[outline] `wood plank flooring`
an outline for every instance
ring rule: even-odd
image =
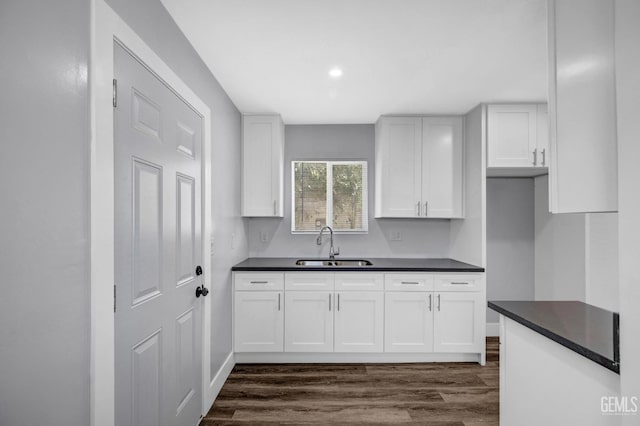
[[[351,364],[242,364],[235,367],[220,393],[214,405],[202,422],[202,426],[233,424],[333,424],[337,423],[364,424],[417,423],[425,425],[489,426],[498,424],[499,411],[498,338],[487,338],[487,362],[485,367],[472,363]]]

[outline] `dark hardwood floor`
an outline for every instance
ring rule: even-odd
[[[499,409],[499,395],[498,338],[487,338],[487,362],[485,367],[472,363],[351,364],[243,364],[235,367],[220,393],[214,405],[202,422],[202,426],[229,424],[263,424],[272,423],[289,424],[382,423],[417,423],[427,425],[498,425]]]

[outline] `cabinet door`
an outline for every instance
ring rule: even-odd
[[[236,352],[283,352],[284,309],[282,292],[264,291],[236,291],[234,295],[234,347]]]
[[[423,119],[422,181],[422,204],[421,212],[423,216],[438,218],[454,218],[462,216],[463,139],[462,118],[458,117],[428,117]]]
[[[618,164],[616,105],[615,52],[615,0],[583,0],[578,2],[566,0],[549,0],[548,5],[549,75],[550,159],[549,174],[550,208],[552,213],[603,212],[613,212],[618,210]]]
[[[386,292],[385,297],[385,352],[431,352],[433,348],[433,292]]]
[[[381,117],[376,126],[376,182],[375,213],[376,217],[416,217],[421,216],[421,189],[422,119],[418,117]]]
[[[483,332],[485,313],[485,307],[483,303],[483,294],[474,292],[439,292],[435,294],[434,305],[435,310],[434,321],[434,352],[480,352],[483,348]]]
[[[285,321],[285,352],[333,352],[333,313],[334,305],[332,292],[292,291],[285,293],[286,316]]]
[[[334,352],[383,352],[383,334],[384,300],[382,292],[357,292],[345,291],[336,293]]]
[[[487,133],[488,155],[488,167],[533,167],[538,163],[534,157],[537,153],[537,106],[533,104],[515,104],[511,105],[488,105]]]
[[[281,217],[283,213],[283,187],[284,143],[283,123],[279,116],[245,115],[243,119],[242,150],[242,216],[257,217]]]
[[[549,135],[548,112],[548,108],[547,104],[537,104],[537,147],[538,151],[537,166],[542,167],[548,167],[549,163]]]

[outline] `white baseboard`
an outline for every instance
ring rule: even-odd
[[[499,331],[500,329],[500,325],[499,321],[494,323],[487,323],[486,326],[486,336],[495,337],[499,337],[500,333]]]
[[[219,393],[228,377],[236,364],[234,354],[232,351],[227,357],[222,365],[211,382],[209,386],[209,395],[213,396],[211,397],[211,405],[212,406]],[[204,413],[208,412],[211,407],[209,407]]]
[[[247,363],[404,363],[427,362],[477,362],[482,363],[482,354],[478,353],[390,353],[386,352],[372,353],[288,353],[290,352],[270,353],[265,352],[261,353],[235,353],[235,359],[238,364]]]

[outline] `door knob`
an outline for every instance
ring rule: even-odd
[[[196,293],[196,298],[198,298],[202,295],[204,297],[208,296],[209,290],[203,285],[197,287],[196,290],[195,295]]]
[[[203,271],[202,273],[202,267],[199,265],[198,265],[195,270],[196,275],[198,276],[202,275]]]

